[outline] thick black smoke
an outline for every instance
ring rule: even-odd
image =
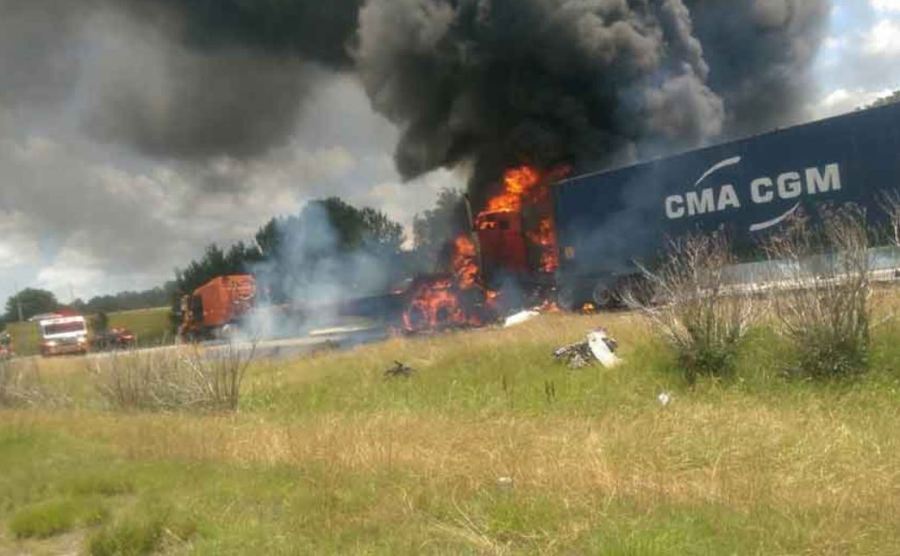
[[[184,37],[194,45],[209,48],[230,48],[240,44],[273,53],[292,53],[307,59],[338,67],[351,65],[349,43],[357,27],[358,11],[364,0],[155,0],[176,10],[184,17]]]
[[[151,156],[185,159],[201,159],[222,155],[245,158],[257,156],[286,141],[294,131],[298,114],[308,90],[323,73],[320,68],[345,70],[351,67],[349,42],[354,35],[360,0],[254,0],[107,0],[107,5],[144,29],[137,34],[156,42],[154,62],[163,69],[148,76],[120,76],[120,72],[104,72],[105,85],[96,94],[86,126],[100,140],[125,143]],[[140,66],[145,60],[137,59],[132,65]]]
[[[69,47],[76,33],[82,11],[72,2],[54,2],[46,0],[0,0],[0,109],[25,103],[37,105],[61,101],[70,95],[78,74],[78,58],[75,51]]]
[[[78,0],[0,0],[0,109],[24,102],[55,102],[78,97],[87,130],[103,141],[125,145],[151,156],[200,161],[221,155],[251,159],[290,139],[308,90],[331,71],[357,71],[375,108],[402,129],[395,162],[408,179],[436,168],[472,164],[476,183],[494,180],[502,168],[521,161],[543,164],[570,163],[588,169],[794,122],[809,86],[809,65],[821,42],[831,0]]]
[[[750,121],[766,127],[795,113],[808,64],[820,41],[827,0],[477,0],[368,0],[361,13],[357,57],[360,74],[375,107],[397,124],[403,133],[395,158],[402,175],[413,177],[438,167],[474,162],[476,186],[497,178],[503,168],[520,161],[546,165],[568,162],[585,169],[699,144],[741,130]]]
[[[607,163],[614,157],[629,156],[637,144],[645,140],[693,145],[721,131],[723,102],[705,85],[708,69],[699,43],[693,36],[689,13],[679,0],[656,2],[535,0],[511,0],[446,2],[438,0],[369,0],[361,14],[358,60],[362,78],[376,108],[400,125],[404,133],[395,158],[402,175],[413,177],[437,167],[474,160],[477,178],[496,177],[497,168],[522,160],[547,166],[559,163]]]
[[[812,86],[809,68],[824,38],[831,7],[829,0],[685,0],[693,15],[696,34],[704,47],[705,55],[712,68],[709,80],[710,86],[724,97],[728,113],[726,125],[728,136],[745,135],[795,123],[802,117],[800,109],[808,98]]]

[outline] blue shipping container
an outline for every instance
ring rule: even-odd
[[[557,228],[561,253],[561,281],[565,284],[634,272],[634,261],[648,261],[661,252],[666,240],[689,232],[725,229],[738,245],[750,245],[775,230],[798,211],[815,215],[819,203],[841,204],[854,203],[864,208],[871,225],[888,218],[880,203],[884,192],[900,189],[900,104],[857,112],[616,170],[576,177],[557,184],[554,190]]]

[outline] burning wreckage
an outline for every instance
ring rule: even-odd
[[[551,298],[555,285],[554,275],[559,265],[558,250],[554,228],[549,184],[565,174],[566,170],[544,173],[528,165],[508,170],[504,176],[500,193],[488,201],[486,209],[477,215],[472,223],[472,233],[459,236],[453,242],[450,274],[418,278],[406,294],[407,301],[402,320],[404,330],[409,333],[467,326],[481,326],[498,321],[502,313],[529,303],[547,308],[552,306]]]
[[[569,310],[613,304],[639,275],[638,264],[649,265],[664,252],[667,240],[693,233],[725,232],[737,250],[754,260],[764,242],[796,217],[819,214],[821,206],[853,205],[866,211],[868,225],[875,229],[891,224],[881,203],[900,174],[900,161],[895,154],[900,148],[900,103],[860,111],[618,169],[569,177],[569,167],[544,172],[528,165],[506,171],[501,193],[487,201],[485,210],[473,219],[473,241],[467,236],[457,239],[453,278],[429,282],[414,297],[411,307],[429,307],[428,318],[407,320],[407,330],[416,331],[419,323],[431,328],[449,325],[478,324],[505,311],[547,303]]]
[[[498,321],[502,315],[532,306],[556,307],[571,310],[590,304],[601,307],[616,299],[617,292],[634,280],[637,262],[650,262],[664,250],[666,239],[699,232],[724,231],[740,251],[754,254],[765,239],[798,214],[816,215],[821,205],[852,204],[865,209],[871,227],[887,224],[888,216],[879,203],[900,173],[900,134],[900,105],[896,103],[615,170],[571,177],[569,167],[546,171],[527,165],[506,170],[498,193],[486,201],[484,210],[471,219],[471,231],[455,238],[445,273],[416,278],[407,290],[380,297],[345,302],[338,314],[376,317],[395,322],[406,333],[485,325]]]
[[[542,311],[554,309],[555,274],[559,263],[548,184],[564,175],[565,171],[543,173],[528,165],[506,171],[498,193],[470,223],[471,232],[463,234],[449,242],[447,259],[441,272],[417,277],[405,288],[386,295],[350,300],[326,308],[285,306],[265,307],[265,311],[298,315],[319,312],[347,317],[368,317],[386,321],[393,327],[408,334],[468,327],[480,327],[500,321],[502,315],[528,305],[538,307]],[[253,318],[254,312],[262,310],[258,305],[256,280],[250,275],[217,277],[181,300],[181,337],[198,339],[218,337],[231,328]]]
[[[670,235],[727,226],[740,241],[763,232],[812,202],[870,201],[875,190],[897,175],[896,112],[864,113],[702,150],[605,173],[589,173],[627,162],[769,130],[803,118],[815,54],[826,37],[832,0],[731,0],[614,1],[522,0],[337,1],[329,2],[269,2],[257,9],[226,1],[210,12],[204,3],[185,3],[172,14],[186,23],[174,27],[203,32],[218,49],[204,47],[203,57],[246,49],[278,61],[295,58],[342,72],[354,72],[373,108],[401,132],[394,153],[396,170],[407,181],[439,169],[468,168],[474,208],[471,231],[454,242],[455,256],[439,275],[419,277],[404,292],[343,303],[337,314],[391,317],[407,332],[490,323],[511,310],[551,301],[566,309],[609,302],[621,282],[634,273],[633,261],[651,258]],[[168,104],[192,109],[165,120],[180,124],[171,130],[181,140],[185,129],[198,131],[196,141],[148,141],[143,128],[122,127],[122,138],[156,154],[188,158],[205,149],[230,155],[265,152],[288,137],[286,102],[216,103],[254,115],[228,119],[227,134],[207,112],[194,110],[195,87],[209,88],[202,71],[189,73],[175,90],[186,93],[185,101]],[[271,80],[247,78],[240,85],[266,94],[230,95],[236,99],[269,99]],[[283,93],[298,103],[304,99],[295,89],[315,89],[299,78]],[[203,313],[196,310],[194,327],[204,328]],[[258,125],[260,112],[279,125]],[[136,96],[135,109],[155,105]],[[496,191],[486,191],[494,181],[503,185]],[[145,122],[151,117],[119,120]],[[196,115],[199,122],[180,123]]]

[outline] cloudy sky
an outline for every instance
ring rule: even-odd
[[[355,204],[376,207],[408,226],[416,213],[429,208],[441,187],[462,187],[466,176],[441,170],[405,184],[394,168],[393,153],[399,135],[390,123],[373,112],[356,76],[286,59],[260,63],[249,54],[235,52],[206,61],[200,54],[173,52],[159,28],[149,29],[105,10],[67,15],[66,9],[38,10],[33,5],[70,5],[41,0],[0,0],[0,301],[20,287],[39,287],[53,290],[61,300],[156,286],[173,277],[173,268],[202,253],[205,244],[247,239],[271,216],[294,213],[310,199],[336,194]],[[815,84],[807,97],[809,118],[830,116],[858,107],[900,87],[900,0],[835,0],[828,38],[815,63]],[[262,123],[241,129],[277,137],[263,152],[248,152],[256,142],[233,143],[219,149],[228,129],[203,137],[177,124],[212,104],[227,106],[231,95],[240,94]],[[238,77],[222,82],[220,73],[205,74],[205,67],[226,62]],[[164,131],[138,117],[148,112],[169,121]],[[279,95],[305,95],[305,103],[280,105]],[[181,73],[177,95],[170,90],[173,70]],[[173,98],[195,100],[173,108]],[[200,85],[205,94],[198,98],[191,87]],[[236,123],[247,115],[234,113]]]

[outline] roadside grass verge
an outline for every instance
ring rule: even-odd
[[[875,330],[870,374],[846,380],[818,382],[783,376],[778,363],[790,355],[790,345],[764,326],[750,331],[729,378],[703,378],[690,386],[664,343],[648,337],[643,320],[625,313],[587,317],[548,315],[513,330],[496,329],[407,339],[288,361],[256,362],[249,370],[238,413],[107,411],[89,386],[87,368],[44,368],[45,386],[66,393],[73,402],[65,407],[0,410],[0,548],[0,552],[23,552],[12,525],[18,514],[69,515],[60,519],[88,554],[163,552],[202,554],[291,553],[344,554],[797,554],[900,554],[900,418],[895,410],[900,398],[900,329],[894,321]],[[580,339],[590,328],[603,325],[620,341],[625,365],[612,371],[597,366],[574,372],[552,360],[552,348]],[[417,370],[410,378],[386,379],[383,372],[398,359]],[[665,390],[673,400],[665,407],[656,398]]]
[[[1,494],[13,504],[41,505],[104,471],[131,481],[127,493],[102,497],[110,511],[100,526],[89,527],[84,547],[91,554],[138,553],[175,547],[197,554],[283,553],[428,554],[636,553],[640,554],[779,553],[895,553],[900,546],[898,501],[885,493],[897,489],[900,446],[893,438],[893,417],[868,415],[864,424],[813,411],[754,412],[747,407],[725,408],[685,399],[683,409],[656,411],[637,422],[612,415],[600,420],[584,419],[437,420],[390,414],[289,426],[267,423],[251,417],[130,416],[123,419],[79,414],[36,419],[26,414],[8,415],[2,430],[30,448],[3,455],[12,473],[0,480]],[[28,455],[58,460],[29,471]]]

